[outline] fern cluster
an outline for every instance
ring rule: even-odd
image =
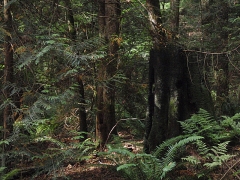
[[[176,165],[176,159],[181,151],[187,144],[192,143],[203,138],[200,136],[193,136],[189,137],[179,136],[180,137],[168,140],[159,146],[154,153],[150,154],[142,153],[137,154],[130,152],[126,149],[120,148],[113,148],[109,147],[108,156],[110,158],[118,165],[117,170],[122,172],[128,179],[135,180],[155,180],[164,179],[168,172],[172,171]]]
[[[0,167],[0,179],[3,180],[8,180],[13,179],[14,176],[19,173],[19,169],[14,169],[8,172],[9,173],[4,173],[4,172],[6,169],[6,167]]]
[[[185,135],[197,135],[205,137],[208,142],[209,140],[209,143],[217,143],[219,142],[226,137],[226,134],[222,134],[223,130],[223,127],[221,127],[219,122],[217,122],[213,116],[210,113],[203,109],[200,109],[199,112],[191,116],[191,118],[183,121],[180,121],[181,126]]]
[[[189,168],[192,164],[191,170],[192,168],[196,169],[194,173],[197,178],[203,177],[204,178],[210,178],[210,172],[214,171],[218,167],[220,167],[225,164],[228,160],[232,159],[235,155],[229,154],[228,151],[228,146],[231,141],[235,138],[239,138],[240,134],[240,130],[239,121],[240,117],[238,113],[232,117],[223,117],[220,121],[216,121],[206,110],[200,109],[200,111],[189,119],[183,122],[180,122],[182,126],[183,131],[186,135],[191,136],[192,134],[204,136],[204,140],[199,140],[191,145],[191,150],[188,150],[189,156],[182,158],[182,160],[189,163],[185,165]]]
[[[229,137],[240,138],[240,113],[239,113],[235,114],[235,115],[231,117],[223,116],[223,120],[221,120],[221,126],[225,129],[226,133],[228,136]]]
[[[184,165],[189,169],[194,169],[194,175],[191,175],[192,179],[195,176],[198,180],[198,178],[202,178],[207,179],[205,178],[211,179],[211,174],[209,173],[213,171],[217,168],[223,165],[224,164],[233,157],[236,155],[234,155],[228,154],[227,150],[228,152],[227,146],[229,142],[229,141],[217,144],[216,146],[209,146],[201,140],[200,140],[195,143],[197,148],[196,150],[192,150],[193,154],[182,158],[181,158],[184,162],[188,162]]]
[[[232,117],[226,117],[221,121],[216,121],[213,116],[201,108],[198,113],[194,115],[186,121],[180,122],[183,130],[183,135],[182,135],[169,139],[158,146],[155,151],[150,154],[141,153],[137,154],[130,152],[126,149],[120,148],[113,148],[109,147],[108,156],[117,166],[117,170],[122,172],[127,178],[132,180],[137,179],[151,180],[158,179],[169,179],[176,178],[173,174],[168,172],[175,171],[175,174],[183,168],[190,173],[186,173],[184,176],[179,176],[178,178],[193,179],[211,179],[210,171],[212,172],[226,163],[236,155],[228,154],[228,146],[233,137],[239,137],[239,113]]]
[[[39,175],[43,173],[46,174],[50,174],[53,176],[57,177],[61,174],[58,173],[60,169],[68,164],[70,164],[84,161],[92,157],[94,150],[96,147],[94,142],[89,138],[81,142],[80,139],[83,139],[84,132],[72,132],[73,137],[69,139],[70,143],[69,141],[64,142],[60,139],[54,138],[50,136],[34,136],[24,140],[22,137],[21,132],[15,132],[19,135],[13,139],[15,141],[10,141],[11,138],[4,141],[0,141],[0,145],[6,144],[7,145],[14,145],[12,149],[2,154],[5,158],[7,164],[14,161],[13,169],[6,169],[1,178],[2,179],[10,179],[13,177],[18,178],[21,173],[27,171],[25,168],[20,166],[22,163],[26,164],[33,169],[32,176],[31,178],[37,177]],[[0,171],[4,171],[5,167],[1,167]]]
[[[58,175],[57,173],[60,168],[65,166],[66,164],[80,162],[88,159],[91,158],[95,148],[95,144],[91,139],[87,139],[82,142],[76,143],[77,142],[71,143],[65,143],[53,138],[49,137],[42,137],[35,140],[38,143],[42,143],[46,142],[50,145],[49,146],[46,150],[45,149],[43,154],[39,153],[31,157],[31,159],[33,162],[38,168],[36,172],[35,176],[42,173],[48,173],[55,174],[55,176],[59,176]],[[83,137],[83,133],[79,133],[79,135],[75,134],[77,135],[72,139],[78,139]],[[38,165],[41,164],[41,166]]]

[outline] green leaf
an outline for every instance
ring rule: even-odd
[[[5,140],[3,141],[2,139],[0,142],[0,145],[5,145],[3,144],[8,145],[9,145],[9,141]]]
[[[132,167],[136,167],[136,164],[122,164],[124,165],[119,165],[121,166],[117,167],[117,171],[119,171],[126,168]]]
[[[2,180],[9,180],[13,178],[14,175],[15,177],[16,173],[17,175],[20,170],[21,169],[19,169],[15,169],[11,171],[6,174],[2,177]]]

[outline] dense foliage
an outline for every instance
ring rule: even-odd
[[[1,92],[0,97],[0,126],[1,136],[0,141],[1,151],[0,179],[9,179],[34,178],[46,174],[50,178],[64,177],[60,169],[75,163],[86,164],[95,159],[100,162],[107,159],[109,163],[107,167],[114,166],[127,179],[210,179],[239,178],[240,98],[239,76],[240,38],[239,28],[240,20],[240,0],[230,1],[204,0],[159,1],[161,25],[158,33],[164,33],[170,45],[178,47],[182,51],[187,63],[185,72],[194,82],[194,70],[200,74],[200,86],[205,88],[212,98],[214,113],[205,110],[200,108],[184,121],[178,119],[179,113],[177,107],[180,100],[177,95],[169,98],[169,107],[166,111],[170,120],[168,126],[172,126],[171,122],[175,122],[182,128],[179,136],[169,138],[148,154],[141,149],[136,153],[122,144],[136,138],[142,140],[146,129],[146,114],[149,101],[149,52],[154,46],[155,37],[148,19],[150,9],[147,5],[151,0],[124,0],[118,1],[121,5],[119,21],[119,34],[108,37],[102,36],[101,18],[107,18],[99,15],[101,1],[110,4],[108,0],[23,0],[5,0],[0,3],[1,10],[0,23],[0,50],[1,54],[0,65]],[[103,89],[103,95],[108,95],[113,89],[114,99],[103,98],[105,102],[111,101],[114,105],[116,124],[107,126],[111,130],[101,148],[97,136],[96,116],[99,112],[99,87]],[[172,4],[179,2],[178,27],[174,29],[176,10]],[[107,67],[114,61],[116,65],[112,73]],[[111,54],[111,47],[118,46],[117,53]],[[170,82],[175,78],[174,74],[168,73]],[[128,133],[131,138],[124,139],[121,134]],[[201,96],[196,89],[195,94],[189,96]],[[191,68],[193,63],[198,65],[196,69]],[[194,62],[190,61],[192,55],[196,58]],[[87,127],[81,130],[85,120]],[[176,87],[181,86],[181,82],[176,82]],[[227,12],[227,17],[223,16],[221,12]],[[150,91],[156,91],[155,86]],[[11,63],[7,63],[10,56]],[[86,115],[84,119],[81,113]],[[172,88],[171,92],[177,91]],[[170,130],[168,134],[174,133]]]

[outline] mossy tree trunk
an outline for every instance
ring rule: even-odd
[[[102,58],[98,68],[98,73],[97,100],[96,104],[97,108],[96,125],[96,138],[99,142],[100,148],[103,148],[109,134],[114,126],[116,122],[115,117],[115,82],[113,78],[116,72],[119,45],[120,21],[121,10],[120,5],[120,0],[98,0],[99,8],[99,35],[106,40],[107,44],[107,56],[104,58]],[[116,128],[111,132],[116,134]]]

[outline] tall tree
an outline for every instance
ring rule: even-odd
[[[153,47],[150,52],[149,67],[149,104],[144,147],[146,152],[150,152],[155,149],[155,147],[167,139],[174,136],[178,135],[181,131],[178,121],[184,120],[190,117],[190,115],[197,112],[199,108],[203,108],[212,112],[211,108],[213,108],[210,94],[202,83],[201,71],[198,70],[198,65],[196,62],[197,57],[195,54],[191,54],[187,60],[187,58],[184,51],[174,41],[174,33],[172,37],[171,31],[164,28],[161,19],[161,13],[159,7],[159,0],[147,0],[147,7],[150,26],[150,31],[152,38]],[[176,33],[178,28],[179,18],[178,8],[177,8],[179,1],[174,2],[172,11],[176,11],[172,17],[173,18],[171,27],[172,31]],[[176,119],[172,119],[170,112],[170,99],[175,99],[175,105],[177,109]],[[202,98],[203,95],[205,99]]]
[[[149,102],[148,119],[146,128],[145,145],[145,151],[148,152],[154,149],[155,147],[166,139],[167,139],[168,121],[168,116],[170,96],[170,86],[168,77],[170,77],[164,69],[170,69],[168,60],[168,58],[163,57],[168,55],[166,46],[168,42],[166,31],[163,29],[159,1],[157,0],[147,0],[146,2],[148,13],[149,20],[150,24],[150,31],[152,39],[153,47],[150,53],[149,68]]]
[[[173,33],[173,36],[176,36],[178,34],[179,26],[179,14],[180,4],[180,0],[172,0],[170,1],[171,7],[171,29]]]
[[[2,124],[4,129],[3,132],[3,140],[7,139],[8,135],[9,136],[13,129],[13,122],[11,106],[11,98],[10,93],[11,95],[11,89],[9,88],[11,83],[14,83],[14,72],[13,49],[11,41],[12,39],[13,25],[11,11],[11,5],[8,0],[4,0],[4,9],[3,7],[4,13],[4,27],[5,31],[4,44],[4,77],[3,86],[5,86],[3,92],[4,95],[7,103],[3,113],[3,120]],[[3,156],[2,161],[2,166],[5,166],[5,161]],[[5,149],[3,147],[3,154]]]
[[[215,104],[217,116],[226,115],[231,115],[228,114],[229,110],[224,108],[224,104],[228,104],[229,84],[229,64],[227,54],[225,53],[228,49],[228,31],[227,33],[229,7],[228,6],[228,2],[224,0],[215,1],[217,0],[211,0],[207,3],[201,0],[201,3],[204,15],[202,15],[202,22],[204,38],[203,45],[203,49],[208,51],[215,52],[214,58],[216,62],[216,64],[213,69],[215,75],[214,78],[214,86],[213,88],[216,92],[216,104]]]
[[[84,91],[84,86],[82,78],[82,76],[79,71],[79,73],[76,76],[76,80],[78,84],[79,102],[79,109],[78,111],[80,123],[80,127],[79,131],[83,132],[87,132],[87,123],[86,119],[87,115],[86,114],[85,103],[86,105]],[[65,3],[67,8],[67,12],[68,26],[70,38],[73,42],[76,42],[77,39],[75,38],[77,37],[76,33],[76,29],[74,23],[74,17],[71,2],[70,0],[65,0]],[[85,135],[84,133],[84,139],[88,138],[87,137],[86,133]]]
[[[226,29],[227,29],[228,21],[228,2],[224,0],[213,0],[211,1],[210,2],[210,13],[214,15],[214,16],[211,22],[213,28],[212,30],[211,37],[214,33],[215,34],[211,41],[211,45],[215,52],[219,52],[220,53],[225,51],[226,52],[227,51],[228,43],[228,33]],[[224,54],[219,54],[217,57],[217,64],[215,67],[215,71],[217,75],[216,78],[216,97],[217,95],[216,103],[218,115],[230,115],[232,114],[228,114],[229,110],[227,107],[224,107],[224,103],[228,103],[229,87],[229,64],[227,54],[222,53]]]
[[[120,17],[121,11],[120,0],[98,0],[99,10],[99,35],[106,40],[107,44],[107,56],[101,60],[100,65],[99,63],[98,73],[97,77],[99,82],[97,89],[97,100],[96,104],[97,108],[96,123],[96,138],[100,143],[100,147],[102,148],[107,139],[109,134],[116,122],[115,117],[115,83],[113,79],[116,72],[119,45],[118,41],[120,30]],[[114,128],[113,133],[116,133],[116,130]]]

